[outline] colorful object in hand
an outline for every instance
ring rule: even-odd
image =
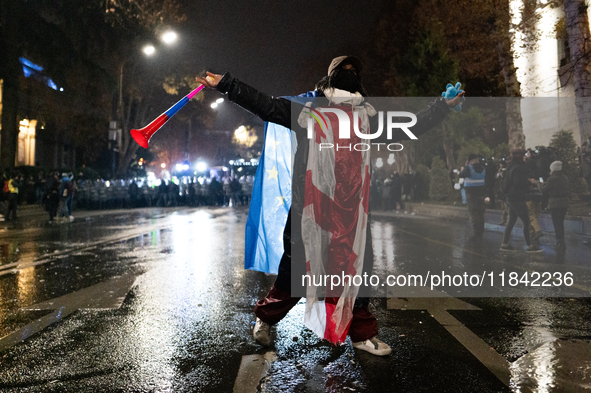
[[[446,87],[446,91],[442,92],[442,96],[447,100],[450,100],[457,96],[458,94],[463,92],[465,90],[460,90],[461,84],[460,82],[457,82],[455,86],[451,85],[453,84],[448,83]],[[462,106],[459,104],[454,107],[454,111],[458,112],[462,110]],[[461,102],[465,101],[465,97],[461,97]]]
[[[143,148],[148,148],[151,137],[173,116],[184,106],[199,92],[206,86],[201,85],[184,97],[166,111],[159,116],[144,128],[138,130],[134,129],[131,130],[131,135],[136,142]],[[212,78],[206,77],[210,80]]]

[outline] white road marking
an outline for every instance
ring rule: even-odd
[[[233,393],[253,393],[258,391],[257,388],[262,380],[266,375],[270,367],[272,362],[276,360],[276,352],[268,352],[263,355],[247,355],[243,356],[241,362],[237,377],[234,384]]]
[[[116,309],[120,307],[127,294],[135,282],[136,276],[129,274],[125,274],[101,283],[40,303],[21,309],[24,310],[55,310],[55,311],[26,325],[18,330],[0,338],[0,352],[21,342],[38,332],[59,321],[74,312],[80,309],[93,309],[97,310],[112,309]]]
[[[426,310],[455,338],[467,349],[500,380],[508,387],[510,383],[510,379],[509,362],[459,321],[446,311],[449,310],[480,310],[480,309],[464,301],[442,294],[442,297],[417,298],[409,298],[405,299],[397,298],[389,298],[387,304],[388,309],[419,310]]]

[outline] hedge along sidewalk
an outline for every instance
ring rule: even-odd
[[[469,220],[468,210],[466,206],[458,206],[442,205],[414,202],[409,202],[404,204],[406,211],[420,215],[432,216],[446,218],[452,218],[464,220]],[[565,220],[565,232],[569,235],[591,236],[591,217],[575,216],[567,216]],[[505,226],[498,225],[502,218],[502,214],[500,210],[487,209],[485,213],[485,221],[486,229],[496,231],[504,231]],[[538,216],[538,222],[543,232],[547,232],[553,234],[554,230],[550,214],[543,213]],[[371,215],[376,216],[395,217],[401,215],[398,213],[372,210]],[[518,220],[516,226],[521,226],[520,220]]]

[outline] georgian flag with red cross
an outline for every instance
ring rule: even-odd
[[[351,276],[362,274],[367,231],[370,182],[370,149],[355,149],[355,144],[371,142],[357,135],[369,133],[369,115],[376,114],[372,106],[357,101],[351,104],[346,101],[326,108],[309,108],[303,111],[308,117],[298,121],[313,125],[313,135],[309,135],[309,148],[305,186],[305,200],[302,222],[302,231],[306,260],[306,270],[312,284],[323,281],[321,286],[307,284],[306,295],[305,324],[319,336],[334,343],[344,343],[352,319],[354,302],[360,288],[350,280],[343,280],[339,286],[331,288],[330,279],[325,283],[323,277],[332,275]],[[350,129],[346,133],[339,132],[339,124],[343,125],[343,113],[348,116]],[[361,132],[354,132],[353,121],[357,123],[355,128]],[[309,134],[312,127],[308,126]]]

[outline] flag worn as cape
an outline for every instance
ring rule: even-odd
[[[277,274],[280,260],[284,250],[283,245],[283,233],[291,203],[291,184],[293,159],[297,145],[294,133],[289,129],[273,123],[265,123],[265,142],[255,177],[250,204],[249,214],[247,219],[245,235],[245,268],[272,274]],[[284,97],[292,101],[304,104],[317,96],[317,91],[311,91],[296,97]]]
[[[361,151],[349,147],[368,140],[353,135],[349,138],[340,139],[339,126],[340,120],[331,109],[337,109],[349,117],[349,124],[359,120],[358,128],[366,135],[369,129],[369,115],[365,105],[330,106],[323,114],[323,108],[310,109],[315,113],[315,117],[323,120],[315,123],[313,138],[308,141],[310,145],[308,156],[305,186],[305,201],[302,219],[302,233],[306,258],[306,266],[307,274],[310,278],[306,291],[306,307],[304,319],[305,325],[321,337],[337,344],[344,342],[352,320],[354,303],[360,287],[354,284],[353,277],[362,275],[367,233],[369,200],[370,174],[370,153],[368,148]],[[349,281],[343,278],[341,284],[334,287],[310,284],[315,281],[313,277],[324,277],[328,275],[340,277],[349,276]],[[319,150],[320,144],[345,147]],[[359,115],[357,119],[354,113]]]

